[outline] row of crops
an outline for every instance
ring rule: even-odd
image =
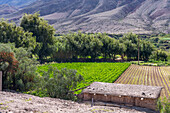
[[[90,85],[91,83],[96,81],[99,82],[105,82],[112,83],[117,80],[117,78],[132,64],[128,63],[55,63],[53,64],[49,64],[43,65],[38,67],[38,72],[42,73],[41,72],[41,70],[46,71],[47,71],[49,66],[57,67],[59,69],[66,68],[70,69],[74,69],[77,70],[77,73],[82,75],[84,77],[84,81],[78,85],[77,89]]]
[[[167,97],[169,97],[170,95],[170,83],[169,79],[170,73],[170,67],[147,66],[143,66],[131,65],[122,75],[122,76],[118,78],[115,82],[115,83],[128,84],[146,85],[155,86],[162,86],[163,88],[162,93],[161,91],[161,96],[162,98],[166,96]]]

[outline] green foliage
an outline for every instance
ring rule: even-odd
[[[94,34],[84,34],[80,32],[77,33],[72,33],[62,36],[56,37],[55,43],[53,47],[53,52],[52,57],[55,59],[60,59],[64,58],[68,59],[76,59],[79,57],[87,58],[90,56],[93,61],[98,57],[102,55],[105,59],[108,57],[112,58],[113,54],[115,60],[115,56],[119,54],[122,55],[125,53],[126,49],[124,44],[123,43],[119,43],[119,41],[110,37],[105,34],[98,33]]]
[[[132,59],[131,58],[131,57],[135,57],[137,60],[138,52],[138,35],[131,33],[127,33],[129,34],[125,34],[121,39],[120,37],[120,42],[123,43],[124,43],[126,49],[125,53],[127,56],[128,60]]]
[[[155,51],[154,51],[150,57],[150,59],[154,59],[155,61],[159,61],[159,60],[163,61],[167,61],[168,59],[167,60],[168,56],[167,52],[166,52],[162,50],[157,50]]]
[[[1,56],[3,56],[0,59],[0,64],[8,64],[5,68],[1,68],[4,66],[2,65],[0,65],[0,69],[3,73],[3,89],[9,89],[21,91],[29,90],[29,89],[33,88],[35,82],[36,74],[36,64],[38,63],[35,59],[31,58],[30,59],[31,53],[31,52],[21,47],[20,48],[16,48],[13,46],[9,44],[0,44],[0,52],[4,52],[5,53],[5,57],[4,58],[4,54],[0,55]],[[5,52],[4,49],[4,48],[6,48]],[[14,55],[15,52],[15,57]]]
[[[103,46],[102,42],[100,40],[97,35],[89,35],[90,42],[89,45],[90,50],[89,48],[90,52],[89,50],[89,57],[90,55],[92,59],[94,59],[100,55],[102,46]]]
[[[74,94],[73,95],[72,90],[76,88],[78,83],[82,81],[83,79],[83,77],[82,76],[77,74],[76,70],[68,69],[64,68],[60,70],[59,70],[56,68],[50,66],[47,72],[45,71],[41,73],[43,73],[39,82],[37,86],[38,91],[43,92],[45,96],[45,94],[50,96],[51,97],[55,98],[70,99],[75,99]]]
[[[147,41],[142,40],[140,43],[140,58],[145,61],[148,61],[150,56],[152,53],[154,49],[154,48],[153,44]]]
[[[69,44],[70,50],[71,52],[73,57],[76,58],[79,56],[85,57],[90,56],[91,56],[92,59],[94,59],[98,56],[100,55],[102,46],[103,45],[101,41],[99,39],[97,34],[89,34],[91,35],[80,33],[82,32],[77,32],[79,33],[72,33],[65,36],[67,40],[68,46]]]
[[[73,69],[77,70],[77,73],[83,76],[84,80],[83,82],[79,83],[78,84],[76,89],[77,89],[90,85],[91,83],[96,81],[101,82],[107,82],[112,83],[127,69],[130,65],[130,63],[54,63],[56,64],[51,64],[43,65],[38,67],[38,73],[39,71],[42,76],[44,74],[41,71],[41,70],[48,71],[48,68],[49,66],[56,67],[59,69],[67,68],[68,69]]]
[[[19,27],[14,24],[15,23],[10,23],[6,20],[1,20],[0,23],[0,42],[3,43],[7,43],[12,42],[10,43],[15,43],[16,48],[17,47],[21,47],[32,48],[34,49],[36,44],[36,40],[35,37],[32,36],[32,33],[26,32],[24,31],[22,27]]]
[[[168,51],[170,47],[170,42],[169,44],[170,38],[170,34],[161,34],[163,33],[160,34],[155,36],[151,36],[148,40],[155,45],[156,49],[161,49],[167,51]]]
[[[115,40],[112,38],[111,38],[108,36],[104,34],[99,34],[103,36],[100,37],[101,42],[102,40],[103,45],[101,49],[101,54],[102,52],[103,56],[105,59],[109,56],[110,56],[111,49],[113,44],[114,44]]]
[[[134,58],[136,61],[138,57],[138,48],[139,46],[140,60],[148,61],[150,56],[152,53],[154,49],[154,46],[148,41],[139,39],[139,36],[135,34],[131,33],[127,33],[129,34],[125,34],[121,39],[120,37],[120,42],[124,44],[126,49],[127,50],[123,49],[125,50],[125,54],[128,58],[129,61],[132,58]]]
[[[53,44],[54,34],[55,28],[54,30],[53,26],[49,25],[47,21],[46,21],[42,18],[39,17],[41,16],[37,13],[33,14],[26,14],[22,17],[20,26],[26,31],[31,32],[34,34],[32,35],[36,37],[36,39],[37,45],[34,51],[34,53],[36,53],[39,57],[39,59],[43,59],[45,57],[50,55],[48,54],[51,54],[49,50],[51,45]]]
[[[51,46],[52,51],[51,58],[55,60],[56,61],[64,61],[72,58],[72,53],[73,55],[72,50],[72,48],[71,50],[69,43],[68,45],[68,41],[67,38],[60,36],[59,36],[54,39],[54,44],[55,45]]]
[[[101,52],[103,55],[106,60],[107,55],[108,56],[111,58],[113,57],[111,56],[115,56],[112,58],[115,59],[116,55],[121,54],[119,55],[123,55],[125,51],[125,45],[122,43],[121,43],[117,40],[108,36],[105,34],[97,34],[99,35],[99,39],[102,41],[103,45],[101,48]]]
[[[157,110],[161,113],[170,113],[170,96],[167,100],[166,96],[163,100],[163,101],[160,99],[158,99],[157,104]]]

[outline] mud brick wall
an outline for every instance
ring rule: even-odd
[[[2,91],[2,72],[0,70],[0,91]]]
[[[101,94],[94,94],[84,93],[83,96],[82,95],[84,101],[91,101],[93,97],[94,101],[112,102],[115,103],[128,105],[133,106],[143,107],[151,109],[156,110],[156,105],[157,99],[145,98],[138,97],[124,96],[107,95]]]
[[[157,99],[145,98],[135,98],[135,106],[144,107],[149,108],[155,110],[156,110],[157,105],[156,102],[157,104]]]

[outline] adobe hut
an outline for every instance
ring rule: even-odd
[[[110,102],[119,104],[123,104],[132,106],[136,106],[143,107],[151,109],[156,110],[156,104],[161,92],[162,87],[149,86],[139,85],[120,84],[109,83],[95,82],[90,85],[90,86],[83,90],[81,94],[80,93],[79,98],[83,99],[85,101],[91,101],[93,97],[93,100],[94,102],[99,101],[106,102]]]
[[[2,91],[2,72],[0,70],[0,91]]]

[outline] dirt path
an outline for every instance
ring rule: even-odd
[[[37,112],[56,113],[146,113],[146,112],[133,109],[121,108],[117,107],[99,106],[90,107],[92,106],[81,103],[79,103],[71,101],[58,99],[46,97],[45,98],[41,98],[36,96],[26,94],[18,93],[4,92],[0,92],[0,113],[4,113],[8,112],[15,113],[33,113]]]

